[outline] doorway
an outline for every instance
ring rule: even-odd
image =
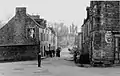
[[[115,37],[115,42],[114,46],[115,44],[114,54],[114,58],[115,58],[114,62],[115,64],[119,64],[120,62],[120,37]]]

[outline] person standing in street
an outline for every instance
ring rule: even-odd
[[[49,50],[50,56],[51,58],[52,56],[52,50],[51,49]]]
[[[39,52],[38,55],[38,67],[41,67],[41,52]]]
[[[56,56],[59,57],[60,57],[61,48],[59,46],[56,50]]]
[[[55,57],[55,49],[53,45],[51,50],[52,52],[52,57]]]
[[[54,49],[52,50],[53,56],[54,58],[55,56],[55,50]]]
[[[49,43],[49,54],[51,58],[52,56],[52,45],[51,47]]]
[[[41,56],[40,45],[40,41],[38,45],[37,44],[38,52],[38,67],[41,67]]]
[[[46,46],[45,49],[46,56],[49,57],[49,49],[48,48],[50,47]]]
[[[77,50],[75,50],[74,53],[74,62],[77,63]]]

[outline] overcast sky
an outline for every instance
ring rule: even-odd
[[[0,20],[2,20],[6,21],[13,16],[14,16],[15,12],[16,5],[17,6],[26,6],[27,8],[27,13],[32,14],[38,14],[43,18],[47,20],[52,22],[57,21],[65,22],[66,25],[68,25],[72,24],[72,22],[76,25],[81,26],[83,23],[84,17],[85,19],[87,14],[86,9],[86,7],[89,6],[90,0],[2,0],[0,3]]]

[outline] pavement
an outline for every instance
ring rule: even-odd
[[[0,63],[0,76],[120,76],[120,66],[112,67],[105,67],[107,68],[101,67],[80,67],[76,65],[72,60],[71,62],[71,57],[72,57],[69,53],[66,48],[64,49],[63,49],[61,53],[61,57],[60,58],[58,57],[50,58],[46,58],[42,60],[42,64],[41,67],[38,67],[37,65],[37,61],[35,60],[31,61],[27,61],[13,62],[4,63]]]

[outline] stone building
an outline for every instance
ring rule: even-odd
[[[106,56],[107,57],[111,57],[112,55],[115,61],[115,63],[119,63],[120,58],[119,53],[120,53],[119,49],[120,45],[119,46],[120,38],[120,30],[119,32],[120,28],[120,1],[91,1],[90,5],[91,6],[86,8],[88,9],[87,12],[88,16],[86,17],[89,19],[85,19],[83,26],[82,25],[83,41],[83,47],[88,46],[89,46],[87,50],[96,53],[95,56],[101,56],[101,54],[96,52],[100,52],[101,49],[103,51],[101,52],[107,51]],[[93,53],[89,52],[87,53],[92,54]],[[87,45],[87,41],[87,40],[89,41]],[[86,42],[86,45],[84,45],[85,44]],[[91,56],[93,55],[89,55]],[[90,33],[87,33],[88,32]]]
[[[91,38],[90,37],[91,33],[90,35],[91,31],[90,33],[91,29],[91,25],[90,16],[89,11],[90,13],[90,8],[88,7],[86,8],[87,12],[87,17],[88,18],[84,19],[84,22],[82,26],[81,25],[82,38],[82,45],[83,53],[85,54],[89,52],[90,48],[89,45],[90,47],[90,40]]]
[[[37,48],[39,42],[39,40],[41,44],[41,41],[40,41],[42,30],[46,27],[43,24],[42,26],[40,20],[39,16],[34,16],[34,17],[26,13],[26,7],[16,7],[16,11],[15,16],[10,19],[7,24],[4,25],[0,30],[0,58],[1,60],[10,59],[18,59],[16,60],[28,58],[31,59],[29,58],[35,59],[37,56],[38,49]]]
[[[37,22],[40,26],[44,26],[44,28],[38,28],[40,29],[39,32],[39,40],[41,45],[40,48],[41,52],[41,56],[44,57],[45,55],[45,46],[47,46],[46,41],[48,40],[45,40],[49,37],[45,35],[47,35],[48,34],[44,31],[46,30],[46,25],[47,21],[39,17],[41,16],[38,15],[28,15]]]
[[[78,32],[78,33],[75,38],[75,44],[79,50],[82,50],[82,32]]]
[[[54,29],[52,28],[54,27],[48,27],[50,31],[49,32],[49,46],[51,50],[56,50],[57,46],[56,44],[57,44],[56,36],[57,38],[57,36]]]
[[[51,27],[47,26],[44,30],[44,42],[43,47],[44,45],[43,49],[47,51],[52,50],[56,50],[57,46],[57,37],[56,33],[53,28],[54,27]],[[45,57],[46,55],[44,51]]]

